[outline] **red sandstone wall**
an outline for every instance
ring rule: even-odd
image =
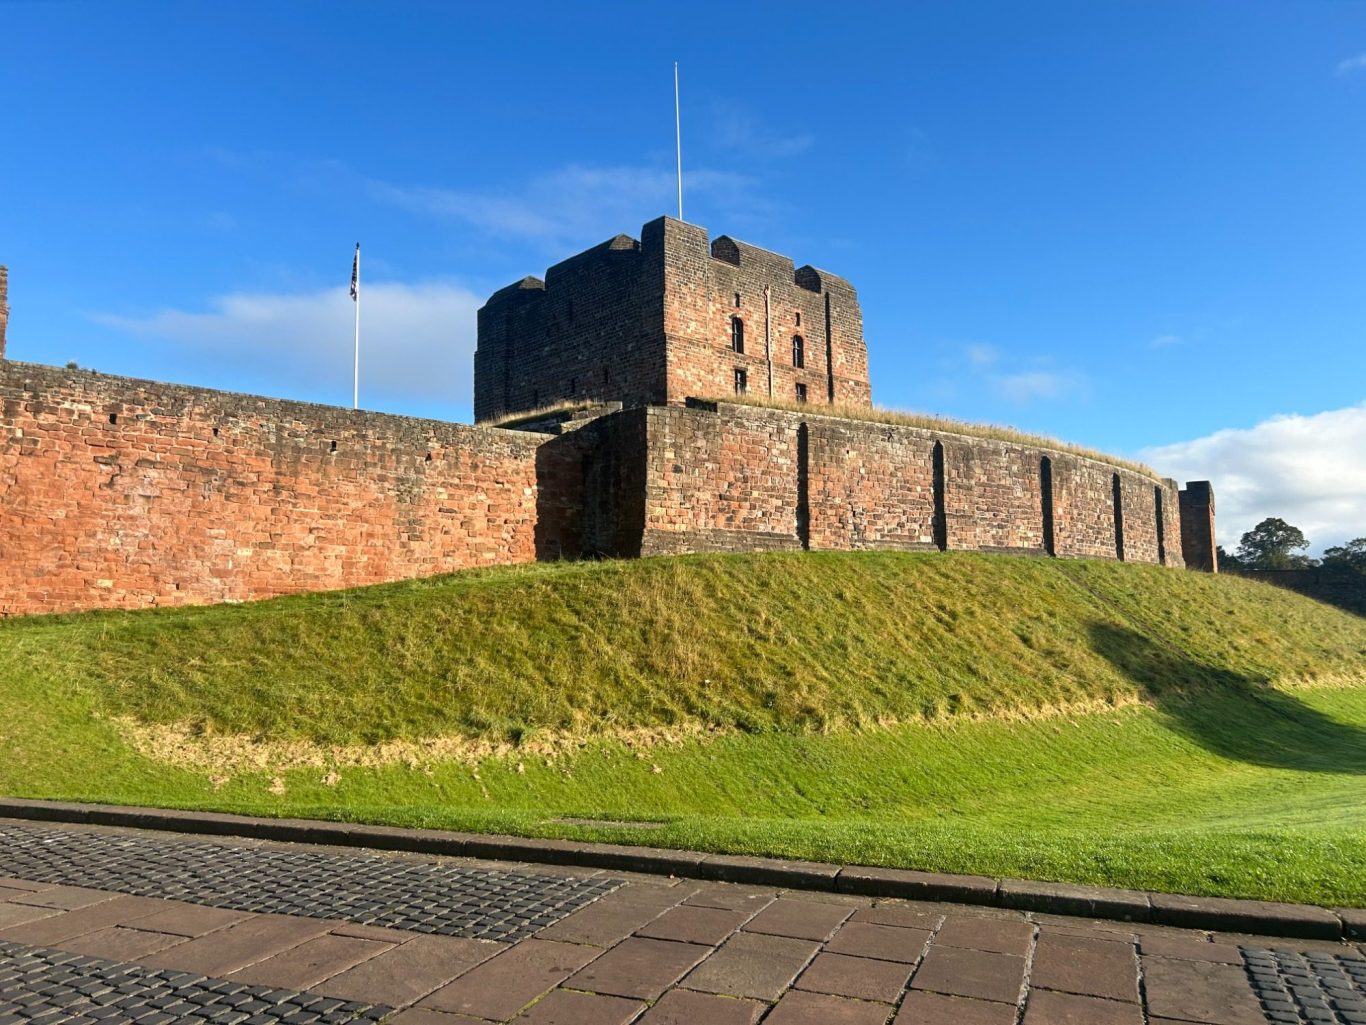
[[[809,547],[822,549],[936,548],[933,479],[933,444],[927,437],[888,427],[826,417],[806,419],[808,436]]]
[[[522,562],[572,549],[578,463],[560,455],[539,436],[250,397],[3,361],[0,365],[0,614],[206,603],[397,580],[475,566]],[[538,503],[549,510],[538,529]]]
[[[1043,554],[1044,546],[1039,452],[1015,444],[949,435],[937,436],[944,447],[947,547],[951,550],[975,550]]]
[[[1172,535],[1177,496],[1172,484],[1071,454],[936,431],[720,403],[685,409],[646,409],[644,553],[808,547],[815,549],[934,548],[1043,554],[1046,550],[1042,458],[1052,461],[1053,550],[1058,556],[1117,558],[1114,479],[1119,478],[1126,560],[1158,562],[1156,488],[1163,488],[1166,565],[1180,566],[1179,533]],[[943,524],[936,523],[934,450],[937,442],[943,448]]]
[[[471,567],[593,554],[633,555],[716,550],[934,548],[1042,553],[1047,547],[1043,458],[1051,463],[1053,547],[1057,556],[1117,557],[1116,480],[1126,560],[1159,562],[1157,490],[1162,493],[1162,552],[1168,565],[1182,566],[1181,507],[1173,484],[1069,454],[929,430],[725,404],[701,408],[649,407],[612,413],[562,436],[494,430],[267,399],[0,361],[0,614],[221,602],[381,582]]]
[[[646,422],[644,533],[641,554],[707,551],[742,551],[799,547],[797,532],[797,423],[776,418],[727,418],[723,430],[715,413],[672,407],[652,407],[644,411]]]

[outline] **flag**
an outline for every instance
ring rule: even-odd
[[[359,285],[359,242],[356,246],[350,286],[350,296],[354,301],[358,301]]]

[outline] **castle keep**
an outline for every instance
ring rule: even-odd
[[[869,406],[871,399],[861,313],[854,288],[844,279],[722,235],[709,245],[706,230],[665,216],[642,226],[640,242],[623,234],[548,269],[544,281],[530,276],[495,293],[479,312],[475,375],[475,420],[497,420],[538,408],[588,400],[623,402],[626,406],[679,405],[689,398],[714,398],[738,392],[815,405]]]
[[[1187,487],[1100,459],[1039,445],[841,416],[838,408],[870,404],[867,363],[856,294],[844,280],[722,236],[708,246],[704,230],[666,218],[645,225],[639,243],[623,235],[493,296],[480,313],[475,412],[481,421],[569,402],[563,410],[521,417],[517,430],[464,425],[234,394],[0,359],[0,615],[235,601],[545,559],[714,551],[900,549],[961,550],[1112,559],[1214,570],[1213,493],[1203,481]],[[798,412],[724,402],[735,390],[798,402]]]

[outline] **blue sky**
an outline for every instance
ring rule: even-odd
[[[11,266],[10,357],[345,405],[350,397],[350,305],[345,294],[353,242],[362,241],[366,273],[363,406],[467,421],[475,310],[491,290],[673,208],[672,60],[682,65],[686,219],[846,275],[860,289],[877,403],[1003,423],[1149,459],[1165,475],[1214,480],[1226,543],[1264,514],[1290,518],[1322,547],[1366,532],[1366,3],[1334,2],[960,2],[859,5],[610,4],[478,7],[441,3],[0,3],[6,54],[0,65],[0,262]]]

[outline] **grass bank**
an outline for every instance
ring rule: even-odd
[[[1279,899],[1366,905],[1366,621],[1258,583],[1137,566],[974,555],[809,553],[527,567],[229,607],[55,617],[0,622],[0,788],[5,794],[506,831]]]

